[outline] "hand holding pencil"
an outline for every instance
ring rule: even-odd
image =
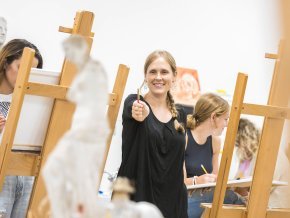
[[[204,166],[203,165],[202,163],[201,166],[201,167],[205,173],[205,174],[209,174],[208,173]]]
[[[199,175],[197,179],[196,179],[197,184],[199,184],[212,183],[216,181],[217,176],[214,174],[209,174],[204,166],[201,163],[201,167],[205,174],[204,174],[200,176]]]
[[[145,83],[145,79],[142,84],[138,89],[137,87],[137,100],[133,102],[132,109],[132,116],[135,120],[140,122],[144,121],[144,120],[149,114],[150,110],[148,106],[144,101],[140,100],[141,90]]]
[[[150,110],[148,106],[144,101],[140,100],[140,96],[139,89],[137,91],[137,100],[134,101],[132,107],[132,116],[135,120],[140,122],[144,121],[144,120],[149,114]]]
[[[145,85],[145,81],[144,79],[141,85],[137,90],[137,100],[139,104],[141,92],[142,87]]]

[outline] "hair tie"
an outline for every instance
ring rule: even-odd
[[[192,118],[194,118],[198,124],[199,120],[199,117],[195,112],[193,115],[192,113]]]

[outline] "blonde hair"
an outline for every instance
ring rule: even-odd
[[[258,149],[260,137],[260,132],[252,122],[247,119],[243,118],[241,118],[239,122],[238,130],[235,143],[238,149],[237,152],[239,157],[241,161],[248,160],[252,160],[252,159],[256,154]]]
[[[212,113],[215,113],[217,117],[218,117],[224,114],[229,111],[229,105],[227,101],[221,97],[215,94],[211,93],[206,93],[201,96],[197,102],[194,108],[193,114],[188,115],[187,118],[187,128],[189,128],[192,130],[194,129],[210,117]]]
[[[172,71],[174,76],[178,75],[177,74],[177,69],[175,60],[171,54],[167,51],[163,50],[157,50],[150,53],[145,62],[144,67],[144,74],[146,75],[148,68],[155,60],[161,57],[170,65]],[[172,115],[172,117],[177,118],[178,114],[178,112],[175,106],[175,103],[172,95],[169,90],[167,93],[167,97],[166,102],[167,100],[167,105]],[[174,123],[175,129],[179,132],[185,132],[184,128],[175,118]]]

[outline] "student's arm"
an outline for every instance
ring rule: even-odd
[[[1,114],[0,115],[0,132],[1,134],[3,130],[5,125],[6,121],[5,117]]]
[[[184,179],[184,183],[187,185],[193,185],[193,178],[187,178],[187,173],[185,165],[185,160],[183,166]]]
[[[187,185],[193,185],[194,183],[193,178],[187,178],[187,173],[185,164],[185,160],[184,162],[183,167],[184,181],[184,183]],[[186,138],[185,151],[187,147],[188,137],[186,133]]]
[[[217,137],[213,136],[212,139],[213,156],[212,160],[213,168],[213,172],[211,173],[217,175],[218,174],[219,162],[218,164],[220,151],[221,145],[221,141],[220,137]]]
[[[214,174],[204,174],[200,176],[195,176],[195,180],[194,177],[187,178],[187,174],[185,164],[184,162],[183,172],[184,170],[184,183],[187,185],[194,185],[200,184],[211,183],[216,181],[216,175]],[[194,183],[195,181],[195,184]]]

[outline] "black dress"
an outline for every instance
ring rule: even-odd
[[[132,105],[138,96],[129,94],[124,103],[123,115],[122,150],[122,162],[117,176],[124,176],[134,181],[136,190],[132,200],[137,201],[146,201],[155,204],[161,211],[166,218],[187,218],[187,192],[184,184],[183,169],[185,146],[185,134],[174,129],[174,117],[166,123],[160,122],[154,115],[148,103],[150,109],[150,113],[143,122],[139,122],[132,118]],[[184,114],[180,111],[177,120],[181,123],[185,122]],[[142,102],[146,100],[141,97]]]
[[[186,117],[191,114],[193,114],[193,112],[194,106],[181,104],[177,103],[176,106],[177,109],[182,108],[184,111]]]

